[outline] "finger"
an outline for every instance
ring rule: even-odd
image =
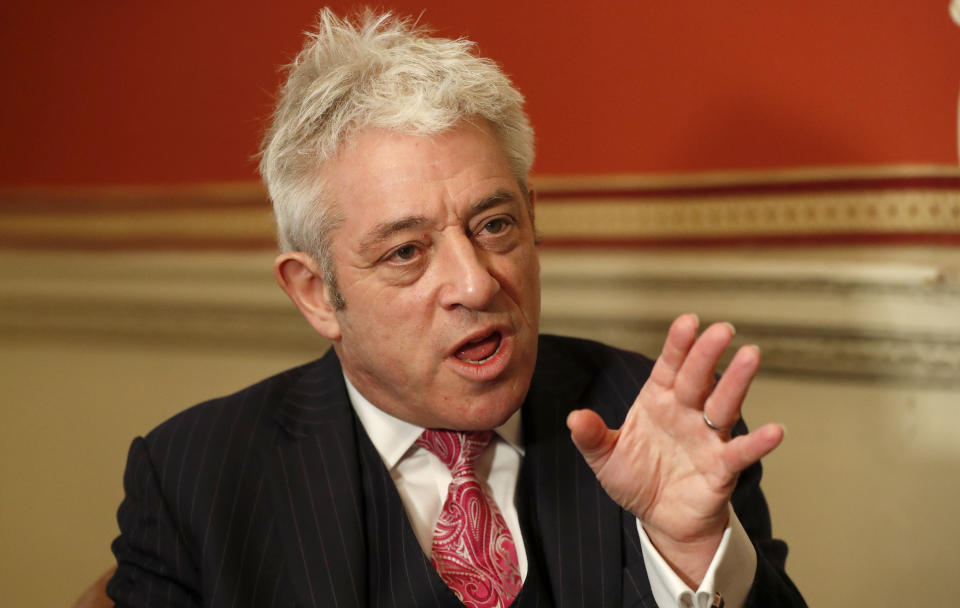
[[[780,424],[767,424],[745,435],[736,437],[726,444],[722,457],[728,469],[731,473],[737,474],[767,455],[780,444],[786,433]]]
[[[741,416],[741,407],[751,383],[757,372],[760,362],[760,349],[754,345],[747,345],[739,349],[724,372],[713,391],[707,399],[704,406],[704,413],[714,425],[727,429],[732,428]]]
[[[665,340],[664,346],[651,372],[650,380],[664,387],[672,387],[676,376],[695,341],[697,330],[699,326],[699,319],[696,314],[689,313],[677,317],[672,323]]]
[[[571,437],[575,445],[581,453],[589,466],[595,470],[603,466],[614,448],[619,432],[608,429],[601,417],[595,411],[583,409],[571,412],[567,418],[567,425],[571,432]]]
[[[691,349],[676,377],[674,388],[679,401],[690,406],[700,408],[707,396],[713,388],[716,368],[721,355],[729,345],[735,332],[732,325],[728,323],[715,323],[705,330]]]

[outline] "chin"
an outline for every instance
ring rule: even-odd
[[[521,407],[523,400],[523,395],[509,394],[505,395],[499,391],[477,400],[474,405],[467,410],[461,418],[459,430],[485,430],[497,428],[503,424]]]

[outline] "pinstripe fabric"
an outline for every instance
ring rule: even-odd
[[[167,606],[268,607],[455,606],[459,605],[420,550],[388,472],[357,422],[349,403],[337,358],[332,351],[317,362],[280,374],[231,396],[207,402],[179,414],[131,445],[124,481],[126,496],[118,512],[121,534],[112,545],[120,567],[107,589],[119,606],[154,607]],[[523,409],[525,456],[518,481],[518,508],[531,571],[513,606],[609,607],[654,606],[633,519],[609,500],[571,443],[564,421],[570,409],[592,407],[612,426],[619,424],[651,367],[644,357],[579,340],[543,336],[534,378]],[[769,517],[759,487],[759,465],[742,474],[732,503],[758,548],[758,569],[750,606],[803,606],[802,600],[782,571],[786,545],[770,539]]]
[[[363,475],[363,483],[369,506],[366,519],[366,528],[369,532],[370,543],[368,555],[369,595],[371,605],[395,608],[413,608],[426,605],[447,608],[455,608],[463,606],[439,576],[423,552],[410,525],[395,485],[371,441],[364,434],[359,441],[359,450]]]
[[[275,499],[287,573],[303,605],[317,607],[365,606],[365,545],[359,467],[356,456],[355,425],[352,409],[342,405],[347,398],[339,368],[336,363],[336,382],[312,376],[282,406],[278,419],[283,421],[288,432],[275,447],[268,474]]]
[[[625,412],[622,399],[608,400],[608,388],[591,368],[596,366],[589,359],[578,361],[583,355],[581,343],[569,343],[577,345],[580,351],[565,352],[554,347],[541,349],[534,377],[523,411],[525,456],[520,481],[528,490],[540,548],[556,605],[562,608],[619,606],[621,595],[621,544],[620,508],[608,497],[570,440],[565,421],[568,413],[576,408],[589,407],[599,412],[609,426],[619,425]],[[556,340],[556,346],[567,346],[564,340]],[[650,592],[645,575],[642,582]],[[638,373],[644,374],[643,363]]]
[[[125,479],[126,496],[117,514],[122,534],[113,544],[119,567],[107,590],[119,605],[143,607],[198,605],[202,597],[208,605],[233,606],[282,606],[294,603],[278,590],[276,583],[282,576],[283,563],[279,556],[274,513],[267,493],[259,446],[272,443],[278,427],[263,423],[270,417],[266,409],[272,398],[267,386],[258,385],[243,394],[239,403],[230,399],[215,401],[181,413],[131,445]],[[254,572],[256,576],[236,578],[233,572]]]

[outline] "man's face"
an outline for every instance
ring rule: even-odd
[[[324,169],[327,191],[344,220],[332,234],[331,246],[336,278],[347,306],[335,312],[335,329],[330,335],[349,381],[374,404],[396,417],[427,427],[468,430],[492,428],[504,422],[521,404],[528,389],[536,357],[540,303],[539,270],[532,219],[527,204],[497,140],[488,127],[463,122],[447,132],[432,136],[416,136],[374,129],[362,130]]]

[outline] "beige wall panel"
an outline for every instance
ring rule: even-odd
[[[948,605],[955,600],[949,584],[960,566],[960,525],[956,517],[956,505],[960,503],[960,410],[957,390],[916,388],[857,382],[818,381],[763,377],[755,383],[748,401],[746,418],[754,426],[775,420],[784,423],[789,431],[784,444],[766,460],[763,487],[771,507],[775,535],[789,540],[788,570],[812,606],[855,606]]]

